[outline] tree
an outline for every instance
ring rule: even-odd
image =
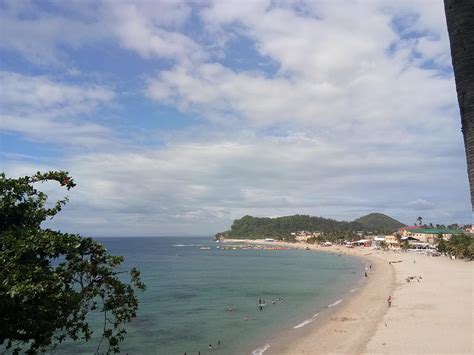
[[[474,259],[474,254],[474,240],[470,237],[466,235],[462,234],[454,234],[446,243],[446,251],[450,254],[455,256],[458,258]]]
[[[446,18],[451,50],[451,54],[461,119],[461,128],[464,140],[467,164],[468,176],[470,186],[471,202],[472,209],[474,210],[474,40],[474,12],[472,0],[444,0]]]
[[[423,225],[422,224],[422,217],[418,217],[417,220],[419,226]]]
[[[134,291],[146,289],[141,281],[139,270],[133,269],[129,272],[131,285],[120,281],[126,276],[124,271],[117,271],[117,267],[122,263],[123,257],[109,255],[103,245],[90,238],[42,228],[41,223],[47,219],[53,218],[67,202],[67,198],[57,201],[52,207],[47,208],[47,195],[35,188],[34,183],[49,181],[55,181],[69,190],[75,186],[73,179],[69,177],[67,172],[59,171],[14,179],[6,178],[4,173],[0,174],[0,265],[0,344],[16,353],[24,350],[28,353],[35,353],[55,346],[68,338],[75,341],[81,339],[90,340],[93,330],[85,318],[93,311],[102,313],[103,319],[102,338],[108,341],[108,352],[117,352],[126,332],[123,326],[137,315],[138,301]]]
[[[442,234],[439,234],[436,238],[437,251],[443,254],[447,252],[447,248],[446,243],[443,238]]]

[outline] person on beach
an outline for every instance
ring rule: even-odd
[[[368,275],[366,271],[365,273],[365,277],[368,277]]]
[[[388,307],[391,307],[392,302],[392,298],[390,295],[387,300],[388,304]]]

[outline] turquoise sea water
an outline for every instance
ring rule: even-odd
[[[123,255],[125,259],[124,268],[136,266],[141,270],[143,280],[147,286],[146,292],[140,294],[140,308],[138,316],[127,328],[128,334],[120,349],[131,354],[199,354],[251,354],[253,350],[271,343],[272,336],[281,331],[298,329],[309,323],[319,321],[312,316],[348,295],[350,289],[360,280],[365,265],[358,259],[346,256],[302,250],[228,250],[216,249],[220,245],[209,238],[164,237],[160,238],[109,238],[101,240],[112,254]],[[86,343],[63,344],[57,349],[56,353],[94,353],[96,342]],[[261,312],[257,305],[259,298],[266,300],[266,305]],[[220,345],[213,350],[208,349],[209,344],[215,345],[220,339]],[[200,250],[201,246],[209,246],[211,250]],[[277,301],[281,296],[286,302]]]

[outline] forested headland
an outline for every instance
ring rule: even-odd
[[[404,226],[404,224],[390,217],[380,213],[373,213],[351,221],[339,221],[327,218],[304,215],[298,215],[278,217],[273,218],[267,217],[261,217],[245,216],[234,221],[230,230],[216,234],[216,238],[251,239],[272,238],[292,241],[295,237],[294,233],[299,231],[318,232],[330,239],[337,238],[343,238],[354,239],[358,237],[362,234],[379,234],[391,233]]]

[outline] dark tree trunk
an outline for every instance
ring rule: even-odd
[[[462,131],[464,140],[466,155],[471,198],[471,205],[474,212],[474,0],[444,0],[445,10],[446,17],[451,49],[451,54],[455,78],[458,101],[460,110]]]

